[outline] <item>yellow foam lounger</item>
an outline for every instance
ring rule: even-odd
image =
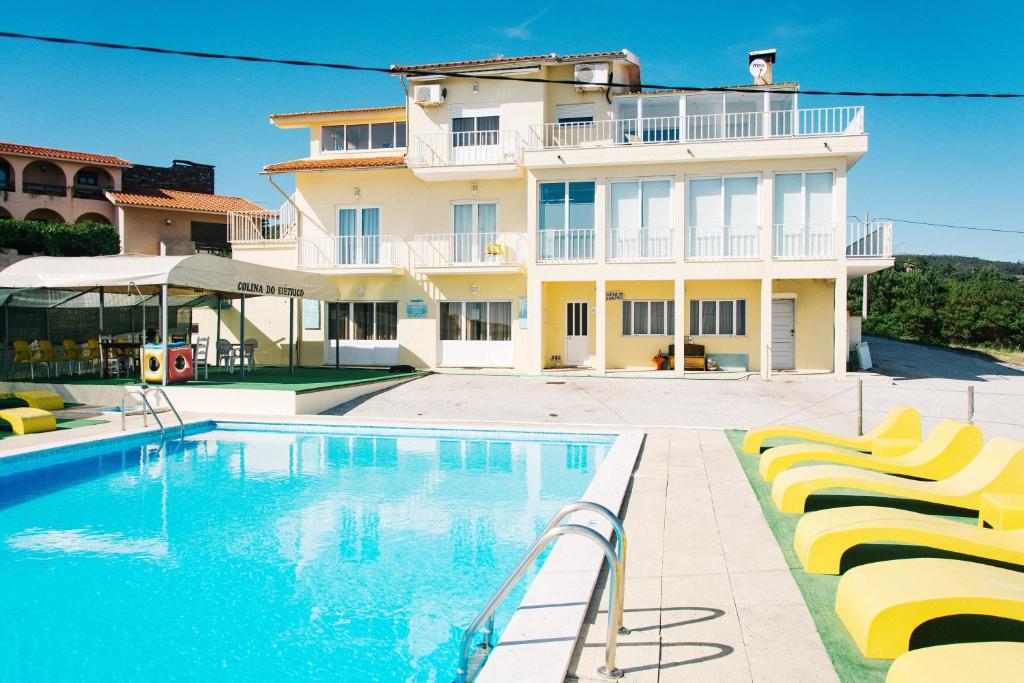
[[[989,683],[1017,683],[1024,677],[1024,643],[1012,642],[979,642],[975,643],[961,643],[917,649],[902,655],[895,660],[889,670],[886,683],[932,683],[974,681]]]
[[[975,510],[979,508],[980,497],[984,492],[1024,494],[1024,443],[1001,437],[989,441],[971,462],[955,475],[936,481],[919,481],[843,465],[814,465],[786,470],[775,478],[772,488],[772,499],[779,510],[785,513],[804,512],[807,497],[815,493],[832,488],[843,488]]]
[[[862,436],[842,436],[796,426],[778,425],[770,425],[749,430],[744,438],[743,453],[756,455],[760,453],[763,443],[769,439],[784,437],[832,445],[862,451],[871,451],[876,441],[883,440],[907,440],[921,442],[920,414],[917,410],[907,407],[897,407],[892,409],[876,427]]]
[[[0,419],[9,423],[13,432],[20,435],[32,433],[54,431],[56,427],[56,419],[52,413],[35,408],[27,407],[0,409]]]
[[[63,398],[54,392],[42,390],[25,391],[15,392],[10,395],[17,398],[25,401],[29,407],[44,410],[61,410],[65,407]]]
[[[816,574],[839,574],[844,553],[857,545],[873,543],[891,543],[920,546],[1010,563],[1024,566],[1024,530],[996,530],[915,512],[875,506],[853,506],[816,511],[804,515],[797,525],[794,538],[794,549],[806,572]]]
[[[948,420],[939,424],[925,440],[905,455],[890,457],[857,454],[848,450],[826,445],[796,444],[771,448],[764,452],[759,463],[759,471],[766,481],[772,482],[779,473],[803,462],[818,461],[854,466],[860,468],[927,479],[942,479],[957,473],[973,459],[982,448],[982,433],[978,427],[965,423]]]
[[[1011,570],[957,560],[919,558],[890,561],[864,565],[851,570],[841,578],[837,589],[835,609],[837,614],[863,655],[870,658],[892,659],[908,651],[911,637],[915,629],[926,622],[942,617],[958,615],[982,615],[1024,621],[1024,574]]]

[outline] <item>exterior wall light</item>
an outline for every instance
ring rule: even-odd
[[[470,188],[471,192],[474,196],[477,195],[478,191],[478,184],[475,182],[473,182]]]
[[[353,197],[357,199],[361,197],[361,192],[359,187],[354,187],[353,192]]]
[[[470,289],[472,294],[476,295],[478,291],[478,287],[476,283],[472,283]]]

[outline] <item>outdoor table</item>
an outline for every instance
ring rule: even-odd
[[[100,340],[100,378],[106,377],[107,367],[108,361],[113,357],[120,355],[119,351],[127,349],[136,352],[142,347],[141,343],[132,342],[106,341]]]
[[[228,356],[227,367],[229,373],[233,374],[235,365],[235,357],[241,357],[243,363],[248,362],[247,371],[253,371],[253,364],[243,349],[244,344],[238,343],[232,343]],[[253,352],[255,351],[255,347],[253,347]]]

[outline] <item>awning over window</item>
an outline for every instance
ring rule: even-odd
[[[82,291],[103,287],[105,291],[129,294],[150,294],[158,292],[163,284],[169,285],[169,295],[215,294],[223,298],[236,298],[240,296],[272,296],[336,301],[340,299],[339,289],[328,277],[314,273],[276,268],[210,255],[174,256],[138,256],[122,255],[90,257],[33,257],[16,262],[0,272],[0,288],[39,288]]]

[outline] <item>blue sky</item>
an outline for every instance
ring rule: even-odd
[[[1019,2],[951,3],[899,2],[738,4],[734,3],[600,3],[474,3],[460,4],[303,2],[299,5],[222,2],[129,3],[111,0],[100,6],[77,2],[9,3],[0,17],[1,30],[211,51],[378,65],[555,52],[564,53],[629,48],[640,56],[645,82],[696,86],[747,83],[746,51],[777,47],[776,80],[799,80],[806,89],[979,91],[1024,91],[1024,78],[1018,44],[1024,8]],[[189,59],[1,40],[0,140],[115,154],[139,163],[166,164],[177,157],[217,165],[217,192],[244,195],[271,207],[280,202],[258,170],[266,163],[304,156],[308,148],[303,131],[279,131],[266,122],[269,113],[401,103],[399,81],[390,76]],[[1024,102],[805,97],[800,105],[865,104],[871,151],[852,171],[849,182],[849,212],[953,224],[1023,229]],[[897,225],[896,244],[899,252],[954,253],[1012,260],[1024,260],[1024,236]]]

